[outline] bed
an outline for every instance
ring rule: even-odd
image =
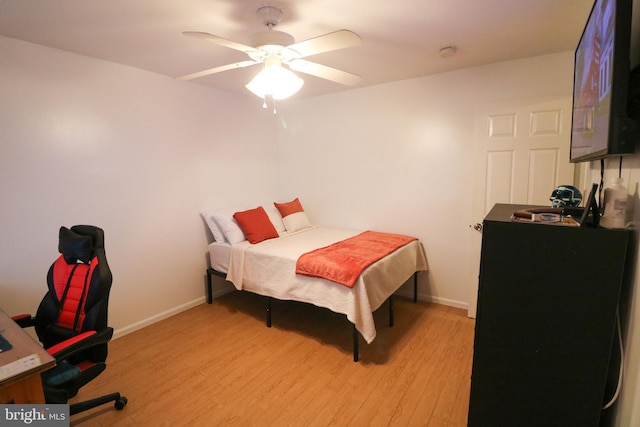
[[[294,224],[285,210],[280,210],[280,217],[267,208],[269,220],[277,230],[277,237],[252,242],[244,235],[250,233],[245,230],[230,241],[222,240],[221,236],[209,245],[210,266],[207,270],[207,301],[212,304],[212,276],[219,276],[230,282],[239,290],[251,292],[267,297],[267,326],[271,326],[271,298],[309,303],[345,315],[353,327],[354,361],[358,361],[358,332],[368,344],[376,338],[376,330],[372,313],[389,299],[390,324],[393,325],[393,307],[392,294],[413,276],[414,302],[417,298],[417,273],[428,269],[425,252],[421,242],[415,238],[365,268],[350,287],[322,278],[296,273],[296,264],[302,255],[350,239],[355,239],[363,231],[313,226],[305,216]],[[213,216],[217,221],[225,230],[225,221],[222,216]],[[234,221],[226,223],[226,227],[233,227]],[[284,222],[281,227],[278,221]]]

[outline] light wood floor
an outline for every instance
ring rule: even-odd
[[[352,361],[352,328],[344,316],[306,304],[278,301],[273,302],[273,328],[265,327],[264,299],[251,293],[233,292],[217,299],[212,305],[204,304],[111,342],[107,369],[102,375],[82,389],[75,401],[117,391],[128,397],[129,403],[123,411],[116,411],[111,404],[72,417],[71,426],[209,426],[213,425],[264,426],[387,426],[466,426],[469,399],[474,323],[463,310],[424,302],[415,303],[399,297],[395,298],[395,326],[388,327],[388,312],[386,304],[375,313],[378,336],[369,346],[360,338],[360,362]]]

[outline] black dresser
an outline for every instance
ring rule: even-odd
[[[469,426],[598,426],[605,392],[612,344],[617,345],[616,316],[631,231],[518,222],[510,220],[512,212],[528,206],[497,204],[484,219],[469,417]]]

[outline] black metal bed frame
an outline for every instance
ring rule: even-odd
[[[213,294],[212,277],[216,276],[220,277],[226,281],[226,274],[210,267],[206,270],[207,276],[207,283],[206,296],[208,305],[213,303]],[[356,363],[359,359],[359,333],[356,328],[355,324],[352,324],[353,328],[353,359]],[[271,308],[273,297],[267,296],[266,313],[266,326],[270,328],[272,325]],[[393,328],[394,322],[394,311],[393,294],[387,299],[389,308],[389,326]],[[418,272],[416,271],[413,275],[413,288],[414,293],[412,302],[417,303],[417,278]]]

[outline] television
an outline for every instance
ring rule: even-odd
[[[634,153],[637,135],[636,121],[628,116],[628,97],[631,67],[630,59],[632,14],[632,0],[596,0],[593,6],[575,53],[572,127],[571,138],[570,161],[575,163]]]

